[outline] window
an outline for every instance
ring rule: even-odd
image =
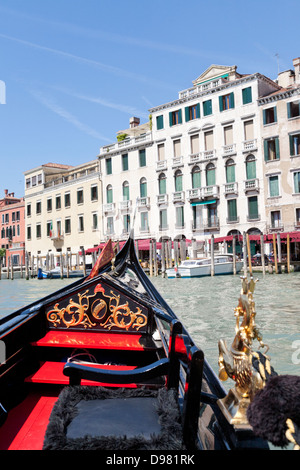
[[[205,151],[213,150],[214,148],[214,142],[213,135],[213,131],[206,131],[204,134],[204,139]]]
[[[247,88],[242,89],[242,98],[243,104],[247,104],[252,102],[252,91],[251,87],[247,87]]]
[[[61,196],[59,195],[57,196],[56,197],[56,210],[60,210],[61,208]]]
[[[113,234],[114,232],[114,218],[112,217],[107,217],[107,234]]]
[[[71,198],[70,193],[65,193],[64,199],[65,203],[65,207],[67,208],[71,206]]]
[[[47,210],[48,212],[52,211],[52,198],[48,198],[50,199],[47,199]]]
[[[278,175],[274,175],[276,176],[269,176],[269,196],[271,197],[275,197],[279,196],[279,179]]]
[[[122,158],[122,171],[127,171],[129,167],[128,164],[128,154],[123,154],[121,158]]]
[[[176,220],[175,225],[176,223],[176,228],[184,228],[184,207],[182,206],[178,206],[180,207],[176,207]]]
[[[282,224],[281,223],[281,216],[280,211],[272,211],[271,214],[271,228],[272,228],[276,229],[281,228]]]
[[[253,120],[249,120],[244,122],[244,133],[245,141],[249,141],[254,139],[254,135]]]
[[[233,126],[229,125],[231,126],[228,126],[224,127],[224,142],[225,146],[234,144],[233,143]]]
[[[139,166],[141,167],[145,167],[146,165],[146,151],[147,150],[143,149],[139,151]]]
[[[97,185],[93,185],[92,187],[91,185],[91,201],[97,201],[98,199],[98,187]]]
[[[38,184],[42,184],[42,174],[38,174],[37,178],[38,180]]]
[[[161,116],[157,116],[156,119],[157,130],[160,130],[164,128],[164,126],[163,115],[159,115]]]
[[[204,116],[211,115],[212,113],[212,100],[207,100],[203,102],[203,114]]]
[[[32,186],[36,186],[37,184],[37,178],[38,177],[34,176],[32,178]]]
[[[231,222],[236,222],[237,220],[237,203],[236,199],[232,199],[227,201],[227,211],[228,217],[227,221],[230,223]]]
[[[175,191],[178,192],[183,190],[183,175],[180,169],[175,172]]]
[[[199,134],[195,134],[197,135],[192,135],[190,139],[191,147],[191,154],[194,155],[198,154],[200,150],[199,147]]]
[[[207,165],[206,170],[206,186],[212,186],[216,184],[215,181],[215,166],[211,163]]]
[[[123,217],[124,232],[127,233],[130,231],[130,216],[129,214],[125,214]]]
[[[128,201],[130,196],[129,193],[129,185],[128,181],[125,181],[122,186],[123,197],[123,201]]]
[[[107,204],[111,204],[113,201],[113,190],[112,185],[108,185],[106,189],[106,200]]]
[[[148,212],[141,212],[141,231],[147,231],[149,230],[148,217]]]
[[[30,217],[31,215],[31,204],[27,204],[26,209],[26,213],[27,217]]]
[[[300,208],[296,208],[296,226],[299,227],[300,225]]]
[[[217,215],[217,209],[216,205],[212,204],[210,204],[207,209],[208,213],[207,212],[208,222],[208,227],[216,227],[220,224],[219,223]]]
[[[78,218],[78,230],[79,232],[83,232],[84,230],[84,217],[83,215],[79,215]]]
[[[287,103],[287,112],[289,120],[291,118],[299,117],[300,115],[300,101],[294,101],[296,102],[291,102]]]
[[[112,174],[112,162],[111,158],[107,158],[105,161],[106,167],[106,174],[108,175]]]
[[[36,227],[36,238],[41,238],[41,224],[37,224]]]
[[[71,234],[71,218],[66,218],[65,221],[65,234]]]
[[[279,146],[279,139],[276,137],[277,138],[267,139],[264,142],[264,155],[265,161],[278,160],[280,159]]]
[[[174,158],[182,156],[181,155],[181,140],[179,139],[177,139],[173,141],[173,152]]]
[[[182,113],[181,109],[174,111],[169,113],[169,123],[170,127],[175,126],[173,125],[181,124],[182,122]]]
[[[256,177],[256,163],[255,158],[253,155],[249,155],[246,160],[246,176],[247,180],[255,179]]]
[[[141,178],[140,183],[140,197],[143,198],[147,197],[147,182],[146,178]]]
[[[164,173],[161,173],[159,176],[159,181],[158,179],[159,187],[159,194],[161,195],[166,194],[166,177]]]
[[[21,225],[17,224],[17,235],[19,238],[20,234],[20,226]]]
[[[26,187],[27,189],[30,188],[31,184],[31,179],[30,178],[26,178]]]
[[[16,214],[16,221],[20,221],[20,211],[17,211]]]
[[[257,196],[253,196],[248,198],[248,219],[251,220],[255,220],[259,219],[258,210],[258,203]]]
[[[158,161],[164,161],[165,159],[165,148],[164,144],[159,144],[157,147],[158,157]]]
[[[225,110],[232,109],[234,108],[234,94],[232,91],[232,93],[224,95],[219,97],[219,107],[221,112]]]
[[[294,192],[296,193],[300,193],[300,171],[296,171],[296,173],[295,171],[293,175],[294,183]]]
[[[271,124],[277,122],[277,111],[276,107],[277,106],[266,109],[263,110],[263,121],[264,125]]]
[[[27,226],[27,240],[31,240],[31,226]]]
[[[161,209],[159,212],[159,229],[162,230],[166,229],[168,228],[167,219],[167,209]]]
[[[200,169],[198,166],[194,166],[192,170],[192,187],[193,189],[197,188],[201,188],[201,174]]]
[[[289,136],[290,148],[290,156],[300,155],[300,133],[298,133]]]
[[[51,238],[53,234],[52,221],[48,221],[46,226],[47,236],[48,237],[50,237]]]
[[[83,193],[83,189],[79,189],[78,191],[77,189],[77,204],[83,204],[84,200]]]
[[[97,213],[93,213],[92,216],[92,228],[93,230],[97,230],[98,228],[98,215]]]
[[[41,201],[37,201],[36,206],[36,214],[41,214]]]
[[[233,183],[236,181],[235,176],[235,163],[233,159],[229,159],[226,163],[226,183]]]
[[[185,108],[185,121],[188,122],[195,119],[200,118],[200,103],[193,105]]]

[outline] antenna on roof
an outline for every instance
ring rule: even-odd
[[[279,66],[279,54],[277,53],[276,52],[275,56],[277,59],[277,64],[278,72],[277,72],[279,76],[280,71]]]

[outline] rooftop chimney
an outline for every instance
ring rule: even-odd
[[[8,194],[8,190],[6,189],[4,190],[5,196],[6,198]]]
[[[295,81],[298,85],[300,82],[300,57],[293,59],[293,64],[295,71]]]
[[[135,117],[131,117],[130,120],[130,128],[132,128],[137,127],[140,123],[140,118]]]

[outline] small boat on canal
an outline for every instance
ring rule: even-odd
[[[166,270],[166,274],[168,278],[174,278],[178,277],[183,278],[211,276],[212,267],[211,258],[200,258],[198,259],[191,259],[182,261],[180,265]],[[234,273],[234,260],[232,254],[223,254],[221,255],[216,255],[214,258],[214,275],[225,275]],[[235,264],[236,273],[240,272],[243,266],[243,262],[236,259]]]
[[[242,320],[232,347],[228,349],[225,342],[220,341],[220,379],[234,377],[237,382],[233,391],[228,394],[206,359],[203,351],[195,343],[175,314],[152,284],[140,265],[136,255],[134,240],[132,234],[120,252],[114,254],[112,242],[108,242],[89,275],[15,312],[0,320],[0,449],[5,450],[135,450],[175,451],[180,452],[203,450],[269,449],[268,441],[254,431],[245,414],[245,401],[253,391],[253,382],[263,384],[264,380],[253,373],[251,362],[254,356],[250,344],[256,334],[252,296],[252,284],[243,279],[243,289],[238,314]],[[264,379],[272,373],[267,364]],[[260,412],[252,411],[255,418]]]

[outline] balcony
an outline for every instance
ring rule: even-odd
[[[64,238],[64,233],[62,231],[58,230],[59,231],[52,231],[50,234],[50,239],[54,241],[62,241]]]
[[[259,191],[259,179],[257,178],[253,179],[244,181],[244,190],[245,192],[252,191]]]
[[[163,171],[167,170],[167,160],[160,160],[162,161],[157,161],[156,164],[156,171]]]
[[[172,167],[173,169],[176,168],[182,167],[184,165],[183,160],[183,156],[178,156],[180,157],[174,157],[172,160]]]
[[[123,150],[126,148],[137,145],[141,144],[142,145],[145,143],[150,142],[152,139],[152,134],[153,133],[149,132],[147,133],[141,134],[138,136],[129,137],[123,140],[110,145],[103,146],[100,150],[100,154],[102,155],[106,155],[111,152],[114,151]]]
[[[284,230],[284,226],[282,222],[280,221],[274,221],[271,225],[267,225],[267,232],[270,233],[283,232]]]
[[[172,196],[173,196],[172,201],[173,199],[173,203],[184,202],[185,200],[185,195],[184,191],[176,191],[178,192],[174,192]]]
[[[206,186],[201,188],[202,198],[204,198],[204,199],[208,197],[219,198],[219,186],[215,185],[211,186]]]
[[[103,207],[104,213],[111,213],[115,211],[115,203],[107,203],[106,205],[105,203]]]
[[[140,208],[150,208],[150,197],[139,197],[137,200],[137,207]]]
[[[224,186],[224,193],[225,195],[232,194],[238,194],[238,183],[236,182],[232,182],[234,183],[226,183]]]
[[[192,164],[200,163],[201,161],[201,154],[199,151],[198,153],[192,154],[189,155],[189,164],[194,165]]]
[[[132,202],[131,200],[127,200],[125,201],[121,201],[120,204],[120,210],[122,211],[126,211],[126,212],[130,211]]]
[[[187,190],[187,198],[188,200],[199,199],[197,200],[202,199],[202,195],[201,188],[195,188]]]
[[[216,153],[215,149],[211,150],[207,150],[202,153],[203,155],[202,159],[206,161],[211,160],[216,158]]]
[[[251,152],[257,150],[257,139],[251,139],[253,140],[248,140],[243,142],[243,152]]]
[[[166,194],[161,194],[156,196],[157,201],[157,205],[164,205],[168,204],[168,195]]]
[[[203,226],[204,230],[210,230],[219,229],[220,227],[220,222],[218,217],[211,217],[203,222]]]
[[[223,146],[223,148],[222,152],[224,157],[225,157],[236,154],[236,144],[229,144],[231,145],[227,145]]]

